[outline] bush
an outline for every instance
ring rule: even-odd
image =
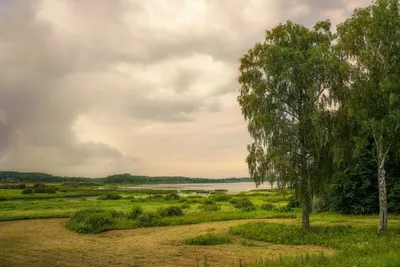
[[[26,188],[22,190],[21,194],[33,194],[33,190],[30,188]]]
[[[40,188],[44,188],[48,186],[47,185],[43,183],[36,183],[31,187],[34,189]]]
[[[235,197],[231,198],[228,202],[233,205],[237,204],[237,202],[242,198],[238,197]]]
[[[207,235],[203,235],[192,238],[186,240],[185,243],[191,245],[217,245],[233,243],[229,237],[225,236],[218,236],[214,234],[205,234]]]
[[[312,211],[313,213],[317,213],[327,211],[329,210],[329,206],[326,198],[324,197],[315,197],[312,202]]]
[[[45,193],[50,194],[55,194],[56,193],[56,189],[53,187],[46,187],[45,189]]]
[[[214,204],[204,204],[200,206],[201,209],[207,212],[216,211],[220,210],[220,208],[217,204],[213,203]]]
[[[7,199],[5,197],[1,196],[0,197],[0,201],[5,201]]]
[[[134,206],[132,209],[132,210],[128,217],[131,219],[137,219],[143,212],[143,208],[140,206]]]
[[[168,194],[164,196],[164,200],[179,200],[180,198],[180,196],[176,193],[172,193]]]
[[[399,213],[400,213],[400,182],[396,182],[389,190],[388,197],[388,207],[390,212]]]
[[[157,213],[153,212],[145,212],[138,216],[139,224],[139,226],[149,227],[150,226],[155,226],[157,225],[160,218],[160,217]]]
[[[66,223],[66,228],[75,231],[79,233],[99,233],[107,230],[114,229],[117,219],[124,217],[124,213],[112,210],[96,209],[82,209],[77,211],[71,216],[69,218]]]
[[[288,205],[285,206],[277,207],[273,209],[274,211],[282,213],[289,212],[293,211],[292,207],[291,209]]]
[[[255,208],[252,202],[247,198],[239,198],[238,201],[237,199],[233,205],[234,207],[242,210],[243,211],[250,211],[255,209]]]
[[[189,209],[190,207],[190,205],[186,203],[187,204],[182,204],[180,207],[183,209]]]
[[[118,200],[122,198],[122,196],[115,192],[110,192],[108,193],[107,193],[99,197],[99,199],[104,200]]]
[[[203,200],[203,204],[210,205],[216,204],[215,203],[212,199],[208,198],[207,198]]]
[[[166,208],[161,208],[157,210],[157,212],[160,216],[165,217],[183,216],[183,211],[181,207],[177,206],[170,206]]]
[[[26,185],[22,183],[18,183],[20,184],[6,184],[0,185],[0,189],[22,189],[26,188]]]
[[[270,203],[262,203],[261,208],[262,209],[267,211],[271,211],[274,207],[275,206]]]
[[[298,202],[295,198],[291,198],[288,203],[287,206],[290,209],[297,208],[301,207],[300,206],[299,200]]]
[[[219,193],[213,196],[212,197],[213,200],[217,202],[224,202],[228,201],[233,197],[230,195],[222,193]]]

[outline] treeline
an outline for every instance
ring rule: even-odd
[[[87,182],[110,183],[119,183],[142,184],[159,184],[196,183],[225,183],[248,182],[253,181],[249,178],[226,178],[222,179],[202,178],[194,178],[178,176],[157,176],[157,177],[127,174],[117,174],[99,178],[75,177],[68,177],[54,176],[50,174],[43,173],[27,172],[0,171],[0,183],[14,183],[18,182],[33,183],[41,182],[46,183],[57,182],[55,183],[72,182]]]

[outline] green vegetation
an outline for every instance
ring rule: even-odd
[[[336,34],[331,33],[331,24],[329,20],[317,22],[311,29],[289,21],[266,31],[264,42],[257,43],[240,59],[239,94],[238,99],[244,118],[248,123],[248,130],[254,141],[248,148],[249,155],[246,159],[251,177],[257,185],[263,183],[267,177],[283,186],[294,188],[302,209],[302,228],[310,230],[310,214],[330,209],[349,214],[369,214],[379,212],[378,234],[382,234],[387,227],[388,212],[398,211],[399,166],[400,102],[400,60],[398,56],[400,52],[400,2],[396,0],[378,0],[368,7],[356,9],[350,18],[337,26]]]
[[[181,207],[177,206],[170,206],[166,208],[159,208],[157,211],[158,214],[162,217],[170,217],[179,216],[183,216],[183,211]]]
[[[79,233],[98,233],[102,232],[106,230],[115,229],[117,225],[117,220],[121,220],[125,217],[123,212],[117,212],[113,210],[97,209],[83,209],[76,212],[67,220],[66,224],[66,228],[75,231]]]
[[[118,200],[122,198],[122,196],[116,192],[109,192],[99,197],[99,199],[104,200]]]
[[[227,236],[220,236],[213,234],[209,233],[209,234],[197,236],[197,237],[187,239],[185,242],[186,244],[193,245],[206,245],[204,246],[213,245],[217,245],[228,244],[232,243],[231,239]]]
[[[305,255],[294,257],[287,255],[283,255],[277,260],[262,260],[256,263],[245,266],[397,266],[400,261],[400,255],[399,251],[400,243],[400,225],[388,230],[384,236],[378,237],[374,225],[363,225],[352,224],[340,225],[316,225],[309,231],[305,231],[297,225],[279,224],[256,222],[235,226],[230,229],[231,233],[247,239],[279,244],[296,245],[315,245],[331,247],[339,250],[332,256],[321,254]]]
[[[135,205],[132,209],[131,213],[129,214],[128,218],[133,219],[137,219],[143,212],[143,208],[141,206],[137,206]]]

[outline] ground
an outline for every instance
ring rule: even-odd
[[[43,219],[39,220],[29,220],[0,222],[0,266],[28,266],[32,267],[45,266],[134,266],[138,267],[155,266],[195,266],[199,260],[199,266],[203,266],[204,257],[207,257],[208,266],[238,266],[240,261],[245,262],[253,262],[258,258],[275,258],[282,254],[289,255],[304,253],[322,252],[330,254],[332,250],[323,247],[311,246],[294,246],[278,245],[259,242],[252,242],[253,246],[243,246],[243,240],[236,237],[233,244],[214,246],[191,246],[184,243],[185,239],[212,231],[218,234],[227,234],[231,226],[255,220],[225,221],[188,225],[112,231],[94,235],[83,235],[68,230],[64,227],[65,219]],[[283,220],[287,223],[292,221],[289,219],[256,220],[281,223]]]

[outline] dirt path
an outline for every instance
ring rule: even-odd
[[[206,254],[209,266],[230,266],[234,263],[238,265],[239,261],[248,262],[253,262],[260,258],[272,258],[284,254],[291,254],[323,251],[328,252],[326,248],[311,246],[289,246],[268,244],[264,243],[262,247],[245,246],[241,245],[240,240],[235,240],[234,244],[215,246],[188,246],[183,243],[184,239],[206,233],[208,229],[213,228],[215,233],[227,233],[231,226],[255,220],[227,221],[190,225],[167,227],[146,228],[129,230],[112,231],[96,235],[81,235],[64,229],[64,219],[46,219],[44,220],[32,220],[5,222],[0,222],[0,266],[30,266],[34,267],[41,266],[128,266],[132,267],[161,266],[196,266],[196,259],[203,260]],[[282,219],[260,220],[282,223]],[[292,220],[286,218],[285,223]]]

